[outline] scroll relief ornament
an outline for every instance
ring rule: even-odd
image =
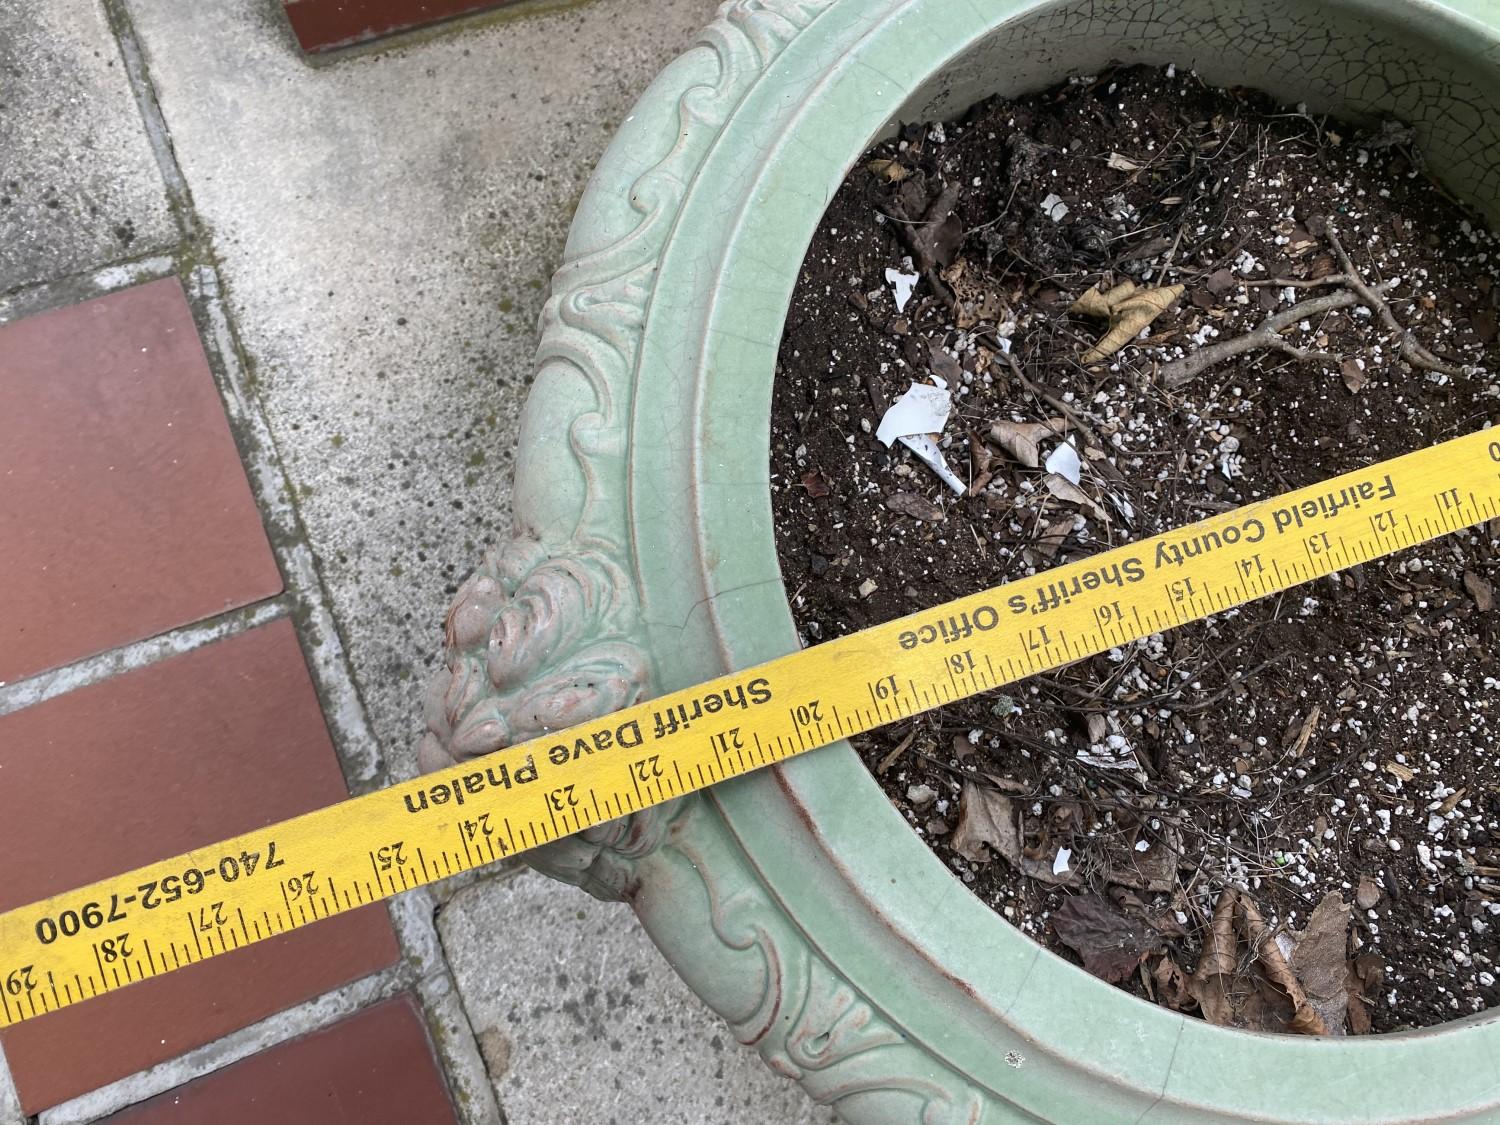
[[[491,554],[459,590],[446,618],[446,665],[432,679],[423,703],[427,730],[417,749],[419,767],[427,772],[504,751],[508,747],[599,718],[648,696],[651,674],[649,658],[626,634],[635,596],[625,571],[597,548],[552,553],[533,539],[518,538]],[[548,875],[580,885],[600,898],[623,898],[631,885],[631,862],[657,848],[674,811],[671,806],[659,806],[585,831],[527,854],[528,861]],[[513,774],[527,765],[500,757]]]

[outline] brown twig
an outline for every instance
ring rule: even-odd
[[[945,227],[952,216],[962,191],[961,185],[955,182],[945,186],[929,206],[918,224],[899,222],[895,228],[911,252],[914,265],[927,281],[931,289],[950,307],[955,301],[954,293],[938,274],[939,243]]]
[[[1389,305],[1379,291],[1367,285],[1354,266],[1338,235],[1335,224],[1330,218],[1324,225],[1324,235],[1343,269],[1345,284],[1360,296],[1362,302],[1375,312],[1398,341],[1399,354],[1410,366],[1454,377],[1462,375],[1461,370],[1441,361],[1418,342],[1410,330],[1399,323]]]
[[[1342,292],[1307,300],[1266,318],[1255,329],[1239,337],[1199,349],[1192,354],[1164,365],[1159,374],[1166,387],[1176,389],[1217,363],[1252,350],[1278,350],[1301,362],[1312,360],[1335,363],[1339,357],[1327,352],[1299,349],[1280,336],[1281,330],[1309,316],[1361,304],[1375,313],[1397,341],[1399,356],[1413,367],[1456,377],[1463,371],[1440,360],[1417,341],[1414,335],[1397,320],[1384,294],[1395,284],[1390,281],[1371,286],[1363,279],[1343,245],[1331,218],[1310,226],[1325,238],[1340,263],[1342,272],[1315,279],[1277,279],[1245,283],[1249,286],[1307,288],[1341,286]]]
[[[1099,440],[1090,427],[1065,401],[1035,383],[1026,376],[1019,362],[1011,351],[1002,349],[1001,353],[1004,357],[1011,371],[1024,390],[1043,401],[1063,415],[1085,438],[1089,445],[1095,448],[1106,448]]]
[[[1307,300],[1266,318],[1252,331],[1242,336],[1201,348],[1189,355],[1164,365],[1160,373],[1162,381],[1168,388],[1174,389],[1183,385],[1208,368],[1225,360],[1252,350],[1280,350],[1301,361],[1312,360],[1334,361],[1338,358],[1330,353],[1300,349],[1283,339],[1278,333],[1305,318],[1362,303],[1360,295],[1351,289]]]
[[[1275,278],[1243,281],[1242,284],[1248,288],[1274,287],[1279,288],[1319,288],[1347,284],[1348,275],[1341,273],[1335,273],[1312,279],[1284,278]]]

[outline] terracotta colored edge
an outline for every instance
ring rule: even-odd
[[[425,26],[509,3],[514,0],[283,0],[283,5],[299,44],[306,53],[318,53],[354,45],[384,36]]]

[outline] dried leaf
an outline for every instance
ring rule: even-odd
[[[958,360],[953,357],[937,343],[933,342],[929,349],[929,367],[932,373],[940,377],[951,387],[958,383],[962,380],[963,370]]]
[[[1230,888],[1221,893],[1197,969],[1187,984],[1208,1023],[1245,1029],[1323,1035],[1342,1032],[1348,992],[1344,951],[1347,943],[1348,907],[1336,893],[1325,896],[1303,933],[1283,936],[1291,951],[1290,961],[1248,895]],[[1242,944],[1251,956],[1241,957]]]
[[[1086,715],[1085,722],[1090,743],[1098,743],[1104,741],[1109,732],[1108,720],[1102,712],[1091,712]]]
[[[1118,152],[1111,152],[1107,161],[1107,167],[1124,172],[1135,172],[1140,170],[1144,165]]]
[[[1044,478],[1044,484],[1052,495],[1063,502],[1075,504],[1081,507],[1089,508],[1093,506],[1093,502],[1081,488],[1056,472],[1049,472]]]
[[[889,182],[896,183],[908,178],[909,171],[895,159],[876,159],[867,162],[866,167],[872,174]]]
[[[1379,991],[1386,978],[1386,963],[1378,953],[1362,953],[1349,963],[1349,974],[1346,979],[1346,986],[1349,991],[1349,1035],[1370,1035],[1370,997]]]
[[[1053,496],[1064,503],[1073,504],[1091,513],[1096,519],[1106,523],[1110,522],[1107,512],[1101,507],[1079,487],[1055,472],[1049,473],[1044,478],[1044,485]]]
[[[1039,442],[1056,435],[1056,431],[1043,423],[1016,423],[1001,419],[992,424],[989,436],[990,440],[1008,453],[1025,467],[1035,469],[1040,466]]]
[[[1321,1023],[1321,1030],[1310,1020],[1305,1029],[1314,1034],[1342,1035],[1348,1008],[1347,965],[1346,957],[1350,909],[1337,892],[1330,892],[1321,899],[1310,918],[1306,929],[1294,936],[1295,945],[1290,956],[1290,967],[1305,995],[1307,1004]],[[1304,1030],[1294,1019],[1293,1030]],[[1299,1018],[1306,1015],[1299,1010]]]
[[[1355,904],[1362,910],[1370,910],[1379,902],[1382,892],[1378,884],[1367,875],[1361,875],[1355,892]]]
[[[940,522],[945,518],[942,508],[931,500],[918,494],[901,491],[888,496],[885,501],[885,506],[894,512],[927,522]]]
[[[958,822],[951,839],[951,846],[961,855],[975,864],[983,864],[995,856],[1003,858],[1024,875],[1051,884],[1068,884],[1074,881],[1074,872],[1054,872],[1051,856],[1044,859],[1026,855],[1021,835],[1017,806],[1014,801],[997,790],[984,788],[966,780],[961,796]]]
[[[1234,916],[1239,892],[1225,888],[1217,901],[1209,930],[1204,942],[1197,968],[1187,981],[1187,989],[1196,1001],[1205,1021],[1218,1026],[1238,1026],[1237,1001],[1242,1001],[1249,992],[1238,978],[1238,942]]]
[[[1003,855],[1009,852],[1019,857],[1021,850],[1020,835],[1016,824],[1014,804],[997,791],[984,789],[966,781],[961,796],[959,817],[951,843],[956,852],[972,863],[981,864],[988,862],[995,855]]]
[[[982,775],[988,783],[1002,792],[1023,796],[1031,793],[1031,788],[1027,785],[1012,778],[1004,777],[985,771]]]
[[[1373,1027],[1369,1012],[1369,1002],[1356,989],[1351,977],[1351,983],[1348,995],[1347,1019],[1349,1035],[1361,1035],[1370,1033]]]
[[[1108,320],[1112,317],[1117,304],[1136,292],[1136,283],[1127,280],[1107,290],[1101,290],[1096,284],[1074,301],[1067,310],[1070,314]]]
[[[967,436],[972,470],[977,474],[989,473],[999,458],[982,439],[979,435],[971,431]]]
[[[1463,577],[1463,585],[1474,601],[1477,609],[1481,612],[1487,612],[1494,606],[1494,593],[1492,584],[1476,572],[1466,570]]]
[[[1339,272],[1339,265],[1331,254],[1323,253],[1313,257],[1310,266],[1306,267],[1306,275],[1309,280],[1318,280],[1332,275]]]
[[[1344,359],[1341,365],[1341,372],[1343,381],[1347,389],[1352,393],[1357,393],[1368,383],[1369,378],[1360,362],[1353,358]]]
[[[1049,560],[1054,558],[1073,529],[1075,519],[1070,516],[1050,524],[1044,533],[1033,541],[1032,546],[1041,556]]]
[[[1110,863],[1104,871],[1103,880],[1112,885],[1134,888],[1154,893],[1169,893],[1177,886],[1177,863],[1182,851],[1180,836],[1176,830],[1169,828],[1162,835],[1162,839],[1151,842],[1145,853],[1131,849],[1122,861]]]
[[[1051,916],[1051,925],[1060,940],[1080,955],[1087,971],[1110,983],[1119,982],[1133,973],[1147,954],[1162,949],[1164,942],[1162,935],[1144,919],[1127,917],[1105,898],[1096,894],[1070,896]]]
[[[1097,362],[1112,355],[1134,339],[1183,294],[1185,286],[1175,285],[1139,290],[1129,281],[1101,293],[1096,287],[1083,294],[1069,310],[1080,315],[1108,318],[1110,325],[1109,330],[1095,345],[1084,352],[1080,358],[1083,363]]]
[[[800,482],[811,498],[822,498],[831,495],[831,483],[821,470],[813,470],[803,475]]]
[[[1255,966],[1262,978],[1243,1013],[1247,1027],[1257,1030],[1286,1031],[1303,1034],[1325,1035],[1330,1032],[1319,1010],[1311,1003],[1280,945],[1248,895],[1240,894],[1236,909],[1236,919],[1241,933],[1256,958]]]
[[[1193,999],[1189,986],[1189,977],[1178,963],[1170,956],[1162,956],[1152,970],[1152,977],[1162,1003],[1178,1011],[1183,1010]]]

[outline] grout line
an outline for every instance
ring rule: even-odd
[[[356,794],[389,784],[383,755],[370,726],[322,580],[293,499],[292,485],[286,475],[270,428],[253,393],[247,387],[246,370],[214,267],[198,265],[187,279],[189,299],[199,319],[200,337],[208,355],[254,492],[288,590],[294,596],[298,631],[351,792]]]
[[[169,253],[153,253],[132,258],[122,259],[100,268],[18,288],[0,296],[0,325],[54,308],[74,304],[123,288],[172,275],[175,271],[175,261]]]
[[[357,794],[389,783],[383,753],[370,728],[367,713],[273,435],[257,396],[250,390],[246,358],[226,304],[211,235],[200,222],[125,1],[102,0],[184,243],[173,258],[153,258],[148,268],[182,274],[201,339],[288,592],[274,602],[227,616],[248,621],[258,614],[292,615],[350,791]],[[395,968],[353,984],[43,1113],[38,1125],[64,1125],[93,1120],[214,1069],[331,1022],[414,985],[463,1125],[502,1125],[504,1120],[435,926],[436,904],[426,887],[393,899],[388,907],[405,959]],[[213,627],[233,627],[217,621],[133,646],[142,662],[189,638],[205,644]],[[72,679],[55,673],[46,687],[32,680],[14,686],[13,697],[77,686],[79,673],[74,665]],[[116,288],[131,283],[132,273],[113,266],[96,274],[94,283]],[[41,298],[23,297],[0,306],[0,317],[13,304],[34,307]],[[100,676],[121,652],[96,659]],[[0,714],[9,699],[0,687]]]
[[[170,207],[185,238],[195,241],[202,233],[188,184],[175,157],[170,132],[148,73],[143,52],[132,21],[126,9],[124,0],[101,0],[105,16],[121,55],[128,83],[137,103],[148,140],[163,180]]]
[[[367,791],[391,782],[372,731],[334,618],[268,424],[245,380],[245,367],[214,268],[199,265],[189,278],[189,297],[200,320],[200,332],[222,395],[289,591],[295,596],[300,636],[351,791]],[[455,1107],[464,1125],[499,1125],[504,1119],[461,1002],[435,926],[435,901],[430,888],[420,888],[390,900],[391,918],[406,960],[417,969],[416,988],[441,1066],[453,1091]]]
[[[447,1077],[456,1111],[463,1125],[503,1125],[504,1118],[446,956],[436,925],[436,903],[430,887],[421,887],[396,897],[390,903],[392,920],[408,960],[417,971],[416,989],[425,1014],[440,1064]]]
[[[283,617],[293,612],[292,598],[284,596],[233,610],[206,621],[189,625],[8,684],[0,684],[0,717],[66,693],[110,678],[119,674],[189,652],[211,642],[230,636]]]
[[[185,238],[200,243],[199,263],[185,280],[204,345],[291,598],[298,630],[351,791],[356,793],[389,783],[383,752],[374,736],[318,567],[272,432],[257,396],[250,390],[245,356],[228,310],[212,242],[197,217],[141,48],[122,0],[105,0],[154,151]],[[461,1120],[467,1125],[500,1125],[504,1119],[458,993],[435,925],[436,907],[432,892],[425,888],[395,898],[388,908],[407,963],[415,967],[417,992]]]
[[[395,966],[340,987],[196,1049],[41,1112],[37,1125],[84,1125],[275,1046],[329,1026],[369,1006],[397,994],[412,985],[411,972],[403,961]]]

